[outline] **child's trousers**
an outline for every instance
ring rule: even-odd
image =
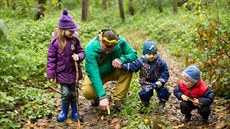
[[[191,112],[192,110],[197,108],[198,109],[198,113],[202,116],[203,119],[207,119],[211,112],[210,105],[209,106],[201,107],[200,108],[196,106],[194,106],[194,104],[190,101],[182,101],[180,104],[181,113],[185,115],[186,116],[191,117]]]
[[[70,103],[74,101],[76,101],[76,95],[75,88],[75,84],[68,84],[62,83],[60,84],[61,86],[61,95],[62,103]]]
[[[102,79],[102,83],[104,84],[109,81],[117,81],[117,82],[114,95],[113,94],[114,100],[124,100],[124,98],[125,98],[129,88],[132,77],[132,73],[127,72],[120,69],[116,69],[115,71],[111,73],[107,76],[103,78]],[[88,76],[85,76],[83,85],[82,90],[83,95],[86,99],[91,100],[98,99],[98,97],[96,93]]]

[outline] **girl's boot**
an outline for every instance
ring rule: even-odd
[[[72,112],[72,117],[74,120],[75,121],[79,120],[78,119],[78,117],[77,106],[76,101],[72,101],[74,102],[71,102]]]
[[[58,117],[57,116],[57,121],[61,122],[65,120],[67,118],[69,106],[69,103],[62,103],[62,110]]]

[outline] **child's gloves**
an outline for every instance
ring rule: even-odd
[[[150,85],[152,89],[155,89],[159,87],[154,83],[145,81],[140,85]]]

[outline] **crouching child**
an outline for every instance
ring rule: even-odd
[[[209,117],[211,110],[210,106],[213,102],[214,98],[214,94],[211,88],[204,82],[202,80],[200,76],[200,72],[198,68],[196,66],[192,65],[189,65],[182,73],[182,79],[174,90],[174,94],[180,101],[181,99],[180,107],[182,115],[183,113],[182,122],[186,122],[190,121],[192,114],[191,116],[191,111],[194,109],[198,109],[198,113],[202,116],[202,119],[204,123],[210,123],[211,121],[211,119]]]
[[[170,95],[167,88],[165,88],[164,84],[168,81],[169,75],[169,71],[166,63],[161,59],[157,53],[158,49],[156,44],[153,41],[149,40],[145,41],[145,42],[143,46],[143,52],[142,50],[143,55],[135,61],[134,61],[130,63],[122,64],[121,68],[126,71],[132,72],[136,72],[141,71],[139,72],[140,76],[139,80],[141,87],[142,85],[142,89],[143,90],[138,93],[141,100],[144,106],[144,107],[148,107],[150,99],[153,95],[153,89],[155,89],[157,93],[158,99],[159,97],[158,111],[162,112],[162,110],[165,106],[165,104],[168,99]]]

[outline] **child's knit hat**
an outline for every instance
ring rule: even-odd
[[[156,43],[152,42],[154,41],[148,40],[146,42],[145,40],[143,47],[143,52],[142,50],[143,55],[144,55],[151,52],[152,53],[157,53],[158,48],[157,47]]]
[[[191,81],[195,83],[197,83],[200,78],[200,71],[195,65],[191,65],[187,67],[182,73],[182,75],[186,77],[189,81]]]
[[[67,10],[63,10],[62,16],[61,16],[59,21],[58,26],[60,29],[66,29],[71,31],[75,31],[79,30],[79,29],[70,15],[69,15]]]

